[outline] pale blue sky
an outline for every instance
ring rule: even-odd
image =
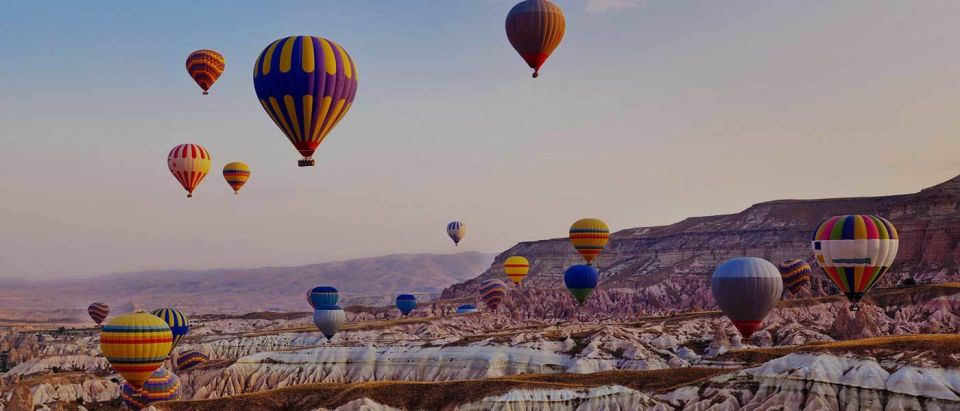
[[[402,252],[500,251],[520,241],[564,236],[571,222],[586,215],[605,219],[613,229],[673,223],[688,216],[735,212],[762,200],[908,193],[960,174],[960,115],[960,3],[951,1],[798,1],[560,0],[567,17],[567,35],[536,81],[506,40],[502,22],[513,0],[353,1],[276,2],[34,2],[4,3],[0,24],[0,276],[81,275],[156,268],[201,268],[299,264]],[[338,41],[357,62],[361,82],[354,107],[316,153],[317,168],[297,168],[297,153],[259,107],[251,82],[252,63],[263,47],[280,36],[313,34]],[[168,149],[185,141],[205,145],[215,158],[212,172],[189,201],[165,167]],[[227,56],[226,72],[205,98],[183,69],[186,54],[198,48],[215,48]],[[218,174],[232,160],[248,161],[254,174],[238,199]],[[453,248],[443,229],[452,218],[467,222],[470,231],[460,248]]]

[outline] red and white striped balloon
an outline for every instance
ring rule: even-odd
[[[200,145],[194,144],[182,144],[173,148],[168,155],[168,167],[170,171],[188,193],[188,198],[192,197],[192,193],[207,174],[211,166],[211,157],[208,151]]]

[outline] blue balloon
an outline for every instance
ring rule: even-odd
[[[307,292],[307,300],[311,307],[315,309],[322,306],[330,306],[337,305],[339,298],[338,291],[336,288],[329,286],[317,286]]]
[[[588,265],[575,265],[568,268],[564,275],[565,284],[568,289],[574,296],[581,306],[597,286],[599,273],[595,267]]]
[[[466,314],[473,313],[478,311],[476,307],[474,305],[470,304],[464,304],[459,306],[456,310],[456,314]]]
[[[396,305],[397,307],[403,315],[407,315],[415,309],[417,304],[415,295],[409,294],[400,294],[396,299]]]

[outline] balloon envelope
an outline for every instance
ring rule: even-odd
[[[186,66],[188,73],[200,87],[204,92],[201,94],[207,95],[208,91],[221,75],[225,67],[225,59],[221,54],[213,50],[206,49],[202,49],[193,52],[187,57]]]
[[[113,368],[128,382],[132,385],[138,387],[157,369],[167,357],[171,351],[173,338],[172,333],[168,324],[156,316],[141,312],[116,316],[101,329],[100,336],[100,349]]]
[[[176,363],[177,370],[184,371],[205,363],[209,361],[209,357],[205,354],[199,351],[193,350],[186,351],[177,356]]]
[[[479,291],[480,293],[480,299],[486,306],[489,310],[494,311],[497,309],[502,302],[506,294],[506,287],[500,280],[486,280],[481,283]]]
[[[593,218],[587,218],[576,221],[569,230],[569,238],[574,247],[589,265],[597,257],[604,248],[608,241],[609,237],[609,228],[603,221]]]
[[[182,144],[173,148],[168,155],[168,169],[181,184],[188,193],[188,197],[192,197],[192,193],[207,174],[211,165],[211,158],[209,152],[201,146],[194,144]]]
[[[398,309],[403,315],[407,315],[415,309],[417,304],[415,295],[410,294],[400,294],[396,299],[396,305]]]
[[[223,174],[224,178],[237,195],[242,187],[243,187],[248,180],[250,175],[250,170],[248,165],[242,162],[237,161],[226,164],[223,169]]]
[[[179,378],[173,373],[163,368],[155,370],[141,387],[134,386],[125,381],[121,388],[121,399],[128,408],[132,410],[139,410],[147,407],[154,402],[180,400],[182,393],[182,388]]]
[[[310,36],[293,36],[279,39],[267,46],[257,59],[254,67],[253,80],[257,96],[264,110],[304,158],[299,161],[300,166],[314,166],[313,154],[320,144],[351,108],[357,89],[357,70],[352,59],[341,46],[327,39]]]
[[[333,338],[345,321],[345,314],[341,307],[333,305],[335,306],[319,306],[314,312],[313,318],[315,324],[328,340]]]
[[[88,308],[88,313],[90,317],[94,320],[97,325],[99,325],[106,319],[109,314],[109,307],[107,304],[100,302],[93,302]]]
[[[339,299],[338,290],[331,286],[318,286],[307,291],[307,300],[311,307],[316,310],[318,307],[325,306],[334,306],[338,304]]]
[[[466,314],[478,312],[477,307],[471,304],[464,304],[459,306],[458,306],[456,310],[456,314]]]
[[[578,302],[581,306],[598,285],[598,271],[595,267],[588,265],[575,265],[568,268],[564,275],[564,279],[565,285]]]
[[[783,282],[778,268],[764,259],[749,257],[738,257],[726,261],[716,268],[711,280],[711,290],[715,300],[723,312],[728,317],[744,338],[748,338],[752,333],[758,329],[762,321],[780,298],[783,290]]]
[[[455,245],[458,245],[465,235],[467,230],[465,224],[459,221],[452,221],[447,226],[447,233],[450,238],[455,242]]]
[[[189,331],[189,321],[186,315],[178,310],[171,308],[162,308],[153,311],[151,314],[163,320],[170,328],[173,337],[172,344],[172,348],[175,348]]]
[[[778,267],[782,277],[785,286],[792,294],[797,295],[801,291],[810,287],[810,281],[811,267],[805,261],[798,259],[789,259],[782,262]]]
[[[829,218],[820,225],[813,235],[812,246],[817,262],[834,284],[855,304],[861,299],[888,270],[895,259],[899,245],[899,235],[894,225],[884,218],[873,215],[843,215]]]
[[[534,71],[533,78],[537,78],[539,70],[546,60],[561,42],[565,31],[565,18],[561,8],[548,0],[525,0],[515,5],[507,15],[505,26],[507,37],[513,47]]]
[[[521,256],[509,256],[504,263],[504,270],[507,277],[517,285],[519,285],[529,271],[529,263],[527,259]]]

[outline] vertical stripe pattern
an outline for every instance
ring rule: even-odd
[[[453,221],[448,224],[446,229],[448,235],[454,242],[457,246],[464,237],[467,231],[466,225],[459,221]]]
[[[173,336],[169,326],[162,320],[154,315],[140,312],[117,316],[102,327],[100,334],[100,347],[103,354],[111,365],[127,382],[136,387],[141,386],[154,371],[158,369],[172,349]]]
[[[328,340],[332,339],[346,321],[345,313],[341,307],[336,305],[328,305],[324,306],[319,306],[314,312],[313,318],[315,326],[321,331]]]
[[[783,283],[779,270],[771,263],[763,259],[750,257],[741,257],[728,260],[717,267],[711,279],[711,291],[716,302],[724,313],[728,317],[744,338],[750,337],[760,326],[762,321],[773,308],[782,295]]]
[[[192,52],[187,58],[186,63],[186,68],[189,74],[200,87],[203,91],[204,95],[208,94],[208,91],[220,76],[225,68],[225,59],[221,54],[213,50],[206,49],[203,49]]]
[[[189,321],[186,315],[179,311],[173,308],[162,308],[153,311],[152,314],[165,322],[170,328],[172,335],[172,348],[176,347],[182,339],[189,331]]]
[[[334,306],[338,304],[339,298],[338,290],[331,286],[317,286],[307,291],[307,302],[313,309],[317,309],[322,306]]]
[[[167,161],[169,170],[188,193],[188,197],[192,197],[193,192],[202,180],[206,177],[211,165],[211,157],[208,151],[200,145],[192,144],[182,144],[173,148],[168,155]]]
[[[330,40],[311,36],[293,36],[280,39],[269,45],[259,56],[254,66],[253,80],[256,93],[261,105],[267,114],[282,131],[303,157],[310,158],[320,144],[351,108],[358,86],[357,70],[353,61],[343,48]]]
[[[181,383],[178,377],[173,373],[165,369],[161,368],[152,373],[140,388],[125,382],[121,388],[121,398],[124,404],[131,410],[140,410],[149,406],[150,404],[161,401],[173,401],[181,399],[182,393]]]
[[[828,276],[852,302],[857,303],[863,296],[886,272],[895,260],[899,245],[899,235],[893,224],[884,218],[873,215],[842,215],[826,219],[814,233],[811,245],[818,264]]]
[[[569,239],[576,250],[584,259],[589,265],[598,256],[605,247],[609,239],[609,228],[603,221],[593,218],[586,218],[577,221],[572,225],[569,231]]]
[[[513,47],[534,71],[533,77],[537,77],[540,68],[560,43],[564,35],[565,29],[565,18],[561,8],[548,0],[525,0],[515,5],[508,14],[505,23],[507,37]]]
[[[246,163],[238,161],[226,164],[223,169],[223,174],[224,178],[237,195],[242,187],[243,187],[250,177],[250,168]]]

